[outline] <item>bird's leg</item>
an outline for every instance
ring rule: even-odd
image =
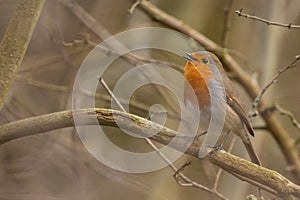
[[[194,141],[199,141],[200,137],[207,134],[207,131],[205,131],[201,133],[196,135]]]
[[[208,133],[206,132],[208,131],[205,131],[196,136],[199,137],[200,137]]]
[[[183,181],[178,178],[180,177],[179,174],[180,173],[188,166],[191,165],[191,161],[189,160],[187,161],[179,168],[178,169],[174,174],[173,176],[176,181],[179,185],[182,185],[182,182],[180,181]]]
[[[213,147],[212,150],[214,152],[219,150],[222,149],[227,139],[231,132],[231,128],[230,131],[229,129],[219,145]]]

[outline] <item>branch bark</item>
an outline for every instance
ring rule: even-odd
[[[29,43],[43,7],[45,0],[19,0],[16,7],[5,33],[0,45],[0,111],[3,105],[10,86],[14,78],[15,74],[23,59]]]
[[[244,10],[242,9],[238,10],[236,10],[235,13],[239,16],[240,16],[254,20],[262,22],[268,25],[272,25],[276,26],[283,27],[290,29],[294,28],[295,29],[299,29],[300,27],[300,25],[295,25],[291,23],[281,23],[272,21],[259,17],[258,17],[254,15],[250,15],[242,12]]]
[[[261,88],[251,77],[239,64],[239,63],[220,46],[202,34],[191,27],[185,24],[180,20],[166,13],[149,1],[145,0],[140,0],[139,6],[147,13],[153,18],[179,31],[188,35],[205,47],[209,49],[217,55],[222,61],[223,65],[229,69],[236,77],[236,79],[245,89],[251,98],[254,99],[260,94]],[[289,165],[293,166],[293,174],[297,177],[296,179],[300,180],[300,159],[297,151],[294,147],[294,143],[287,132],[280,123],[275,117],[273,113],[267,112],[269,106],[264,98],[262,98],[259,107],[258,105],[258,110],[263,118],[267,125],[267,129],[269,130],[281,149]]]
[[[0,144],[3,144],[12,140],[23,137],[37,134],[48,131],[74,126],[74,115],[80,121],[80,125],[99,125],[93,120],[96,116],[100,125],[118,127],[115,120],[118,120],[118,124],[122,125],[122,128],[135,132],[143,136],[146,136],[154,132],[160,132],[150,138],[163,144],[168,144],[172,140],[174,145],[171,147],[180,151],[189,144],[186,154],[187,153],[198,158],[199,146],[195,143],[189,143],[185,140],[188,138],[176,135],[177,132],[145,119],[134,115],[115,110],[100,108],[94,109],[82,109],[73,111],[69,110],[34,117],[8,123],[0,127]],[[207,159],[212,163],[218,166],[242,180],[258,186],[285,199],[291,199],[293,195],[299,197],[300,197],[300,186],[293,183],[277,172],[258,166],[250,162],[228,153],[222,150],[210,154]]]

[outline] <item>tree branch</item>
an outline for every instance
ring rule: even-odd
[[[295,126],[298,130],[299,132],[300,130],[300,123],[296,118],[293,113],[285,109],[280,105],[277,103],[275,103],[274,106],[274,110],[279,112],[282,115],[284,115],[288,117],[292,123],[294,127]]]
[[[256,16],[247,14],[242,12],[244,10],[242,9],[238,10],[236,10],[235,13],[239,16],[240,16],[258,21],[265,23],[268,25],[272,25],[276,26],[285,27],[290,29],[292,28],[299,29],[300,27],[300,25],[294,25],[290,23],[286,24],[277,22],[270,21]]]
[[[22,81],[23,82],[29,85],[40,88],[54,91],[59,92],[66,92],[70,89],[66,86],[63,86],[52,84],[42,82],[31,79],[21,75],[16,74],[16,80]]]
[[[231,10],[233,3],[234,0],[229,0],[228,5],[225,6],[224,11],[225,14],[224,21],[225,26],[223,30],[222,37],[222,45],[223,47],[227,47],[229,32],[230,26],[230,22],[229,18]]]
[[[232,73],[236,75],[236,80],[244,87],[246,91],[253,99],[257,97],[261,90],[257,82],[253,81],[252,77],[244,71],[242,67],[236,61],[233,57],[224,51],[223,48],[208,38],[191,27],[185,24],[180,20],[166,13],[149,1],[145,0],[140,0],[139,6],[147,13],[153,18],[179,31],[188,35],[194,39],[198,42],[203,46],[210,49],[212,51],[221,59],[224,66],[228,68]],[[269,112],[264,111],[269,107],[266,102],[264,98],[262,98],[258,107],[258,110],[262,116],[267,125],[268,130],[270,131],[281,149],[289,165],[293,165],[295,170],[293,172],[296,177],[296,179],[300,180],[300,159],[298,153],[294,147],[294,142],[289,136],[287,132],[280,124],[273,114]]]
[[[17,4],[16,8],[13,14],[0,45],[0,110],[2,109],[4,102],[10,86],[14,78],[15,74],[23,59],[29,43],[43,7],[45,0],[19,0]]]
[[[76,17],[96,35],[101,39],[104,40],[110,37],[111,35],[107,29],[99,22],[94,18],[78,4],[75,2],[71,0],[56,0],[60,3],[69,8]],[[115,52],[120,55],[121,54],[123,54],[119,52],[126,52],[127,48],[124,44],[115,39],[111,39],[111,43],[107,44],[111,51]],[[170,98],[161,88],[154,84],[153,86],[162,97],[169,102],[170,107],[176,114],[177,110],[177,106],[176,108],[177,103],[175,99],[174,98]],[[140,58],[142,57],[138,56],[131,52],[121,56],[125,58],[126,58],[137,66],[146,63]],[[144,75],[148,80],[152,80],[152,77],[160,77],[162,76],[158,73],[154,71],[144,70]]]
[[[296,62],[300,60],[300,54],[298,55],[296,55],[294,59],[288,64],[279,70],[278,69],[278,73],[274,75],[272,79],[267,83],[265,87],[261,89],[261,91],[254,100],[251,107],[255,109],[258,105],[261,99],[264,94],[269,88],[272,85],[278,82],[278,79],[282,73],[283,73],[289,69],[295,67]]]
[[[0,127],[0,144],[3,144],[9,141],[26,136],[35,135],[44,132],[74,126],[74,115],[78,118],[81,124],[79,125],[96,125],[93,119],[97,117],[99,125],[117,127],[116,120],[126,129],[144,136],[150,135],[151,133],[161,131],[150,138],[163,144],[168,144],[172,139],[172,147],[180,151],[185,148],[187,144],[186,137],[181,137],[177,135],[177,132],[145,119],[137,116],[119,111],[101,108],[96,109],[83,109],[71,111],[71,110],[53,113],[11,122]],[[209,161],[241,179],[256,185],[264,185],[263,189],[285,198],[294,195],[300,198],[300,187],[287,179],[277,172],[258,166],[250,162],[228,153],[222,150],[210,154]],[[197,157],[200,149],[198,145],[193,142],[188,148],[186,152],[191,155]]]

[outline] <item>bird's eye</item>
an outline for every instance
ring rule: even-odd
[[[202,58],[202,62],[205,64],[208,64],[209,60],[208,62],[208,59],[204,58],[203,60]]]

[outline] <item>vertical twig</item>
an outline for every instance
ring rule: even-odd
[[[145,137],[146,142],[152,147],[155,151],[171,168],[176,174],[177,175],[185,181],[187,185],[182,185],[184,186],[188,186],[200,188],[206,191],[215,195],[219,198],[223,200],[228,200],[224,196],[217,191],[211,189],[193,181],[184,175],[180,172],[178,170],[172,162],[159,150],[149,138]],[[119,101],[110,89],[104,80],[100,77],[98,77],[99,80],[102,85],[109,94],[111,97],[123,112],[127,113],[127,112]]]
[[[230,13],[232,6],[234,0],[229,0],[229,1],[227,5],[224,9],[225,14],[224,21],[225,26],[223,31],[222,38],[223,36],[222,41],[222,45],[225,49],[227,47],[229,31],[230,27],[230,21],[229,19]]]
[[[214,191],[217,191],[218,183],[219,185],[220,178],[222,174],[223,170],[224,169],[220,168],[217,173],[213,188]],[[230,154],[233,148],[237,138],[234,136],[230,143],[228,150],[228,151]]]

